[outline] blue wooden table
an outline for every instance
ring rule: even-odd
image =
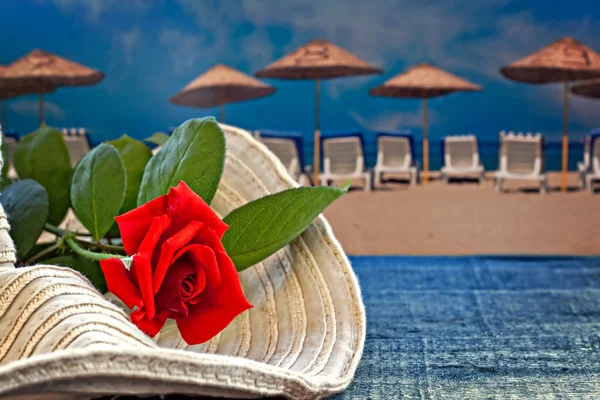
[[[398,256],[382,257],[360,256],[351,259],[360,282],[367,311],[367,336],[364,353],[354,381],[348,390],[334,397],[343,399],[600,399],[600,257],[408,257]]]

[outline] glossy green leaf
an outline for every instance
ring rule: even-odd
[[[63,219],[69,207],[69,187],[72,174],[71,160],[61,132],[54,128],[43,126],[36,131],[22,138],[17,144],[15,151],[13,163],[18,174],[21,179],[34,179],[44,187],[48,196],[49,204],[49,211],[48,222],[57,226]]]
[[[137,207],[137,199],[145,168],[152,156],[150,149],[142,142],[132,138],[127,135],[123,135],[120,139],[106,142],[116,148],[120,155],[124,165],[127,178],[126,180],[127,184],[124,201],[120,210],[120,215]]]
[[[4,189],[0,195],[0,201],[8,217],[9,222],[11,226],[10,235],[14,241],[19,259],[30,251],[40,236],[43,230],[48,217],[49,209],[49,201],[44,187],[35,181],[30,179],[25,179],[12,184]]]
[[[146,141],[157,145],[160,146],[164,145],[169,138],[169,137],[170,136],[165,133],[161,132],[155,132],[151,137],[144,139]]]
[[[224,134],[213,117],[187,120],[174,131],[170,138],[152,158],[146,167],[138,200],[138,205],[141,205],[168,192],[170,187],[175,187],[182,180],[186,182],[190,188],[200,196],[209,204],[214,196],[224,168],[225,150],[225,141]]]
[[[114,217],[118,215],[125,197],[126,185],[126,174],[124,166],[118,151],[112,146],[107,144],[102,144],[88,153],[77,165],[71,187],[71,201],[75,214],[82,224],[92,235],[98,241],[106,234],[113,224]]]
[[[10,167],[6,147],[3,142],[1,148],[1,152],[3,163],[0,176],[1,181],[0,182],[0,189],[2,189],[10,185],[11,181],[8,176],[9,169]]]
[[[249,267],[263,260],[298,237],[323,210],[348,190],[348,185],[341,188],[331,187],[302,187],[287,190],[258,199],[234,210],[223,219],[229,226],[222,240],[223,245],[239,271]]]
[[[44,260],[45,264],[69,267],[78,271],[88,278],[100,293],[107,293],[107,287],[105,279],[99,264],[99,262],[87,259],[87,258],[77,255],[63,255]]]

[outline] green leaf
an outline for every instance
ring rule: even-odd
[[[124,165],[127,178],[126,180],[127,184],[124,201],[120,210],[120,215],[137,207],[137,199],[145,168],[152,156],[150,149],[141,141],[133,139],[127,135],[123,135],[117,140],[106,142],[116,148],[120,155]]]
[[[100,293],[107,293],[107,287],[106,282],[99,264],[99,262],[87,259],[87,258],[77,255],[64,255],[44,260],[44,264],[65,266],[77,270],[90,280]]]
[[[3,163],[0,176],[1,181],[0,182],[0,189],[3,189],[11,184],[11,180],[9,179],[8,174],[10,167],[8,157],[8,153],[3,141],[3,143],[1,147],[1,151]]]
[[[44,228],[49,212],[49,201],[44,187],[35,181],[30,179],[27,179],[17,182],[5,188],[0,195],[0,201],[8,217],[9,222],[11,226],[10,235],[14,241],[19,259],[23,259],[23,256],[29,252],[40,236]]]
[[[150,137],[143,140],[157,145],[160,146],[164,145],[169,138],[169,137],[170,136],[165,133],[160,132],[156,132]]]
[[[261,261],[286,245],[303,233],[308,226],[324,209],[348,190],[348,184],[341,188],[331,187],[302,187],[287,190],[258,199],[232,211],[222,220],[230,226],[221,241],[239,272]]]
[[[209,204],[214,196],[224,168],[225,150],[225,140],[223,132],[213,117],[194,119],[185,122],[175,130],[170,138],[152,158],[146,167],[138,200],[138,205],[141,205],[168,192],[170,188],[175,186],[182,180],[186,182],[190,188]]]
[[[36,131],[26,136],[19,141],[16,146],[13,163],[18,174],[21,179],[33,179],[44,187],[48,196],[49,206],[48,222],[57,226],[63,219],[69,207],[69,187],[72,174],[71,160],[61,132],[53,128],[42,126]]]
[[[98,241],[106,234],[113,224],[115,215],[117,216],[125,198],[126,184],[126,174],[124,166],[118,151],[112,146],[107,144],[101,144],[86,155],[78,164],[75,170],[71,187],[71,201],[75,214],[82,224],[92,235]]]

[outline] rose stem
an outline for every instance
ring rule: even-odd
[[[31,257],[24,263],[29,264],[30,264],[34,262],[44,256],[50,253],[59,248],[60,242],[58,242],[37,253]]]
[[[109,250],[113,251],[126,252],[122,246],[110,245],[105,245],[101,243],[94,243],[81,240],[77,240],[77,242],[85,246],[95,246],[100,248],[104,250]],[[48,223],[46,223],[44,228],[49,232],[54,234],[60,237],[66,237],[68,233],[64,230],[59,228]],[[80,234],[72,232],[73,235],[78,235]]]
[[[86,250],[81,247],[70,237],[65,237],[64,239],[65,241],[73,251],[79,255],[86,257],[90,259],[99,261],[111,258],[125,258],[121,255],[115,254],[110,254],[98,253]]]

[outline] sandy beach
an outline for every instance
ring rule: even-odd
[[[559,193],[560,173],[550,173],[549,178],[551,192],[541,196],[530,182],[506,182],[506,193],[499,194],[494,192],[492,179],[488,179],[480,185],[473,182],[452,182],[448,184],[438,180],[422,185],[411,187],[405,182],[395,181],[384,183],[381,188],[370,193],[359,190],[353,190],[333,204],[325,213],[346,252],[353,255],[366,254],[454,255],[471,254],[557,254],[600,255],[600,195],[578,189],[577,174],[569,174],[569,193]]]

